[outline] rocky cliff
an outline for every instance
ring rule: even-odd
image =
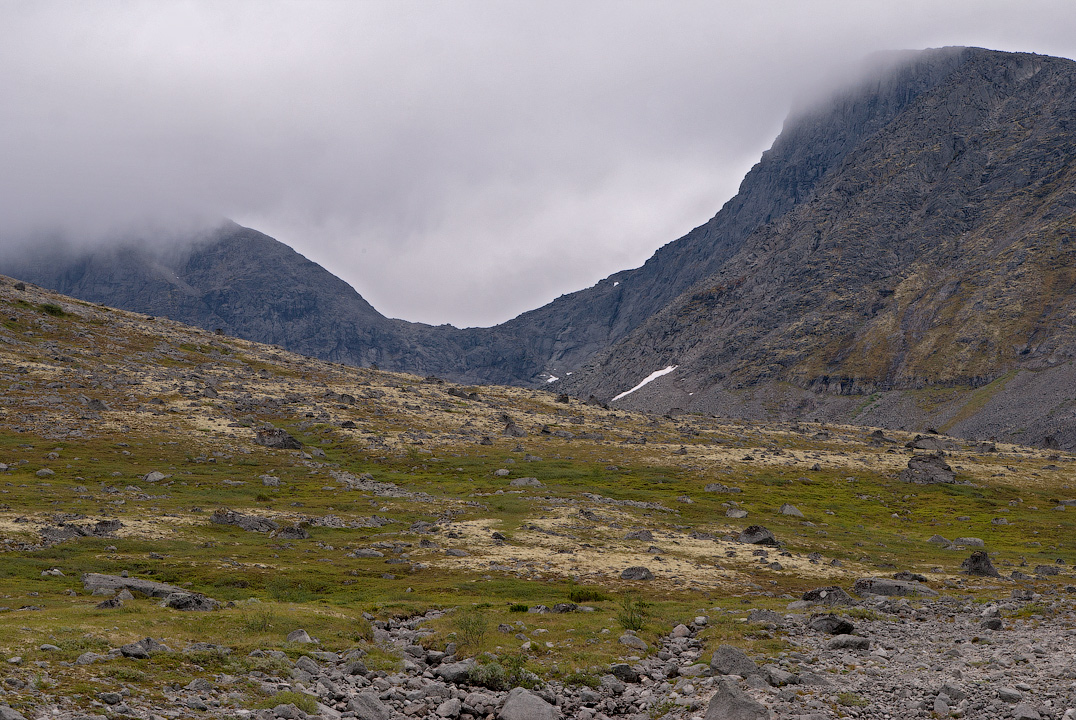
[[[1076,175],[1072,164],[1076,158],[1076,64],[1066,59],[969,49],[955,55],[961,60],[941,82],[920,92],[872,133],[864,133],[794,209],[752,231],[718,270],[681,295],[570,379],[569,390],[611,398],[654,369],[675,365],[678,369],[624,399],[629,403],[656,409],[673,406],[708,411],[801,414],[839,406],[838,419],[863,413],[863,398],[898,390],[919,409],[918,415],[960,424],[976,413],[1015,375],[1030,373],[1051,387],[1076,355]],[[1068,390],[1033,411],[1050,419],[1040,427],[1042,436],[1058,433],[1074,441]],[[914,391],[960,389],[960,398],[915,399]],[[960,399],[976,388],[990,388],[971,409]],[[833,397],[854,396],[852,403],[834,402]]]

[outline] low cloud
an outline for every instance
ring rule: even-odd
[[[434,323],[491,324],[644,261],[655,249],[713,216],[774,137],[793,103],[805,103],[854,78],[874,50],[964,44],[1076,57],[1076,11],[1068,2],[913,2],[883,5],[858,2],[775,2],[731,10],[716,3],[423,3],[377,3],[9,3],[0,9],[0,157],[0,245],[9,250],[28,238],[59,232],[81,243],[135,234],[172,242],[179,231],[211,224],[227,217],[273,235],[346,279],[386,315]]]

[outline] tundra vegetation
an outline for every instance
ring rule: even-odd
[[[377,636],[385,623],[443,610],[424,625],[423,648],[477,658],[471,681],[494,689],[553,681],[590,688],[617,663],[655,651],[673,626],[707,616],[698,636],[706,649],[731,644],[758,658],[777,658],[791,647],[781,629],[745,620],[748,609],[783,610],[809,589],[905,571],[920,574],[941,593],[985,600],[1009,593],[1013,581],[959,573],[967,552],[929,538],[980,538],[1002,575],[1025,568],[1021,586],[1038,593],[1064,593],[1072,585],[1076,508],[1062,504],[1074,495],[1070,453],[907,433],[801,423],[746,423],[698,415],[657,416],[614,410],[549,393],[504,387],[461,387],[439,380],[339,365],[145,316],[104,308],[0,279],[0,646],[4,654],[5,703],[26,713],[51,704],[90,712],[103,688],[121,687],[148,705],[196,679],[285,673],[280,664],[308,653],[311,645],[287,638],[300,627],[326,652],[359,651],[368,669],[394,672],[407,659]],[[138,592],[109,608],[81,580],[88,572],[157,581],[218,601],[219,610],[186,613]],[[917,444],[942,447],[955,482],[916,484],[900,479]],[[313,713],[310,697],[267,697],[258,682],[242,682],[228,696],[229,707],[254,709],[288,702]],[[149,636],[179,652],[155,655],[152,663],[108,651]],[[779,540],[777,548],[737,542],[741,531],[762,524]],[[631,629],[649,649],[630,649],[618,639]],[[648,568],[654,579],[623,580],[626,568]],[[76,663],[86,652],[106,656],[96,663]],[[1061,569],[1058,575],[1032,573],[1041,564]],[[861,698],[848,694],[838,705],[858,707]],[[874,619],[873,610],[857,609],[856,621]],[[299,447],[278,447],[286,436]]]

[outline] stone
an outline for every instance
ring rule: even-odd
[[[535,477],[522,477],[511,480],[509,484],[516,487],[542,487],[542,483]]]
[[[964,560],[960,566],[961,572],[971,575],[990,577],[1000,577],[1000,573],[994,567],[987,553],[981,550],[977,550]]]
[[[312,644],[315,642],[305,630],[300,628],[289,633],[285,639],[289,642],[307,644]]]
[[[716,691],[710,700],[704,720],[771,720],[771,714],[769,710],[746,694],[730,678],[716,678],[715,683]]]
[[[933,534],[927,541],[929,543],[939,545],[944,547],[953,544],[943,536],[937,534]]]
[[[637,580],[646,581],[654,579],[654,575],[648,568],[641,566],[632,566],[622,571],[620,578],[627,580]]]
[[[221,605],[218,601],[198,593],[182,592],[168,594],[163,603],[164,606],[170,608],[182,611],[212,611],[220,609]]]
[[[271,520],[241,513],[225,508],[220,508],[214,512],[210,519],[211,523],[233,525],[250,532],[269,533],[279,530],[280,526],[275,522]]]
[[[1037,712],[1033,706],[1025,702],[1019,702],[1013,710],[1013,716],[1014,720],[1041,720],[1041,715]]]
[[[998,698],[1006,702],[1013,703],[1020,702],[1023,698],[1023,693],[1011,687],[1001,687],[997,689]]]
[[[647,651],[648,647],[647,643],[637,636],[630,634],[625,634],[619,637],[620,644],[643,652]]]
[[[907,581],[884,578],[860,578],[855,581],[853,589],[859,596],[869,595],[900,596],[938,596],[936,591],[921,583],[914,581]]]
[[[826,646],[829,649],[869,650],[870,642],[868,638],[861,637],[849,634],[842,634],[835,637],[829,641]]]
[[[954,546],[977,547],[984,547],[985,545],[984,541],[980,538],[968,537],[959,537],[954,539],[952,543]]]
[[[462,712],[462,702],[456,698],[451,698],[441,703],[436,709],[435,713],[438,717],[445,718],[455,718]]]
[[[785,502],[778,510],[779,514],[786,516],[797,517],[801,518],[804,517],[803,513],[797,508],[795,506]]]
[[[302,444],[284,430],[276,428],[257,429],[255,437],[255,443],[259,445],[275,449],[287,449],[302,450]]]
[[[161,481],[165,479],[169,476],[159,471],[151,471],[143,476],[142,479],[144,482],[153,483]]]
[[[310,539],[310,535],[306,528],[300,525],[295,525],[282,528],[274,534],[275,539],[290,540]]]
[[[762,526],[757,525],[748,526],[738,537],[739,542],[744,543],[771,546],[778,546],[778,542],[772,532]]]
[[[732,519],[743,519],[748,517],[748,511],[741,508],[732,507],[726,510],[725,516]]]
[[[435,675],[441,678],[446,682],[456,684],[461,684],[466,682],[475,663],[474,659],[467,659],[462,661],[451,663],[441,664],[433,671]]]
[[[980,628],[990,630],[997,631],[1003,629],[1003,620],[999,617],[990,617],[980,620]]]
[[[634,540],[653,541],[654,539],[653,533],[649,530],[645,529],[641,529],[629,532],[625,536],[624,540]]]
[[[737,675],[745,677],[758,673],[758,667],[741,649],[728,645],[720,645],[715,651],[709,665],[715,673],[721,675]]]
[[[0,720],[27,720],[26,717],[16,710],[5,704],[6,705],[0,705]]]
[[[844,635],[851,634],[854,630],[854,624],[847,620],[832,614],[814,616],[807,625],[813,630],[826,633],[832,635]]]
[[[48,468],[43,468],[36,471],[35,475],[40,478],[51,477],[55,475],[54,471]]]
[[[943,453],[939,453],[915,455],[909,459],[907,468],[900,473],[899,479],[904,482],[909,482],[917,484],[948,484],[955,483],[955,474],[950,466],[945,462]]]
[[[531,691],[521,687],[516,687],[510,691],[497,717],[501,720],[557,720],[559,713],[555,707]]]
[[[625,683],[640,683],[640,675],[633,667],[625,663],[616,663],[610,666],[610,672],[613,677]]]
[[[351,698],[348,702],[348,710],[354,713],[357,720],[390,720],[392,715],[390,709],[383,704],[375,693],[371,692],[363,692]]]
[[[828,605],[852,605],[856,602],[849,594],[839,587],[835,586],[827,586],[818,588],[805,592],[802,597],[802,601],[820,603]]]

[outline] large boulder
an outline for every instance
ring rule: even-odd
[[[738,675],[744,677],[759,673],[758,667],[741,649],[728,645],[720,645],[716,650],[710,662],[711,669],[718,675]]]
[[[255,442],[259,445],[275,449],[289,449],[300,450],[302,447],[301,443],[284,430],[277,428],[258,429],[255,438]]]
[[[232,525],[251,532],[269,533],[279,530],[280,526],[274,521],[259,517],[245,514],[225,508],[220,508],[214,512],[210,519],[212,523]]]
[[[149,597],[165,598],[174,593],[189,592],[179,587],[159,582],[137,578],[95,573],[85,573],[82,577],[84,588],[92,594],[105,594],[111,592],[119,592],[125,589],[133,592],[137,592]]]
[[[743,530],[738,537],[739,542],[743,543],[773,546],[778,546],[778,542],[771,531],[762,526],[756,525],[752,525]]]
[[[360,720],[390,720],[391,716],[391,712],[388,707],[381,703],[376,693],[372,692],[363,692],[351,698],[348,703],[348,709],[354,713],[356,718]]]
[[[960,567],[961,571],[970,575],[990,577],[1000,577],[1000,573],[994,567],[987,553],[982,550],[973,551],[970,556],[963,561]]]
[[[917,581],[907,581],[883,578],[860,578],[855,581],[853,589],[859,596],[870,595],[899,596],[937,596],[938,592]]]
[[[621,576],[622,579],[631,580],[654,580],[654,575],[648,568],[641,566],[632,566],[622,571]]]
[[[557,708],[525,688],[517,687],[510,691],[498,715],[499,720],[557,720],[559,713]]]
[[[802,597],[802,601],[820,603],[828,605],[853,605],[856,601],[846,592],[841,588],[837,586],[828,586],[813,589],[804,593]]]
[[[715,681],[716,692],[712,696],[707,709],[705,720],[770,720],[772,716],[767,708],[750,697],[739,688],[732,679],[718,677]]]
[[[904,482],[909,482],[917,484],[950,484],[955,483],[955,474],[949,465],[945,462],[943,453],[939,452],[934,454],[925,454],[915,455],[909,459],[907,468],[901,472],[899,479]]]

